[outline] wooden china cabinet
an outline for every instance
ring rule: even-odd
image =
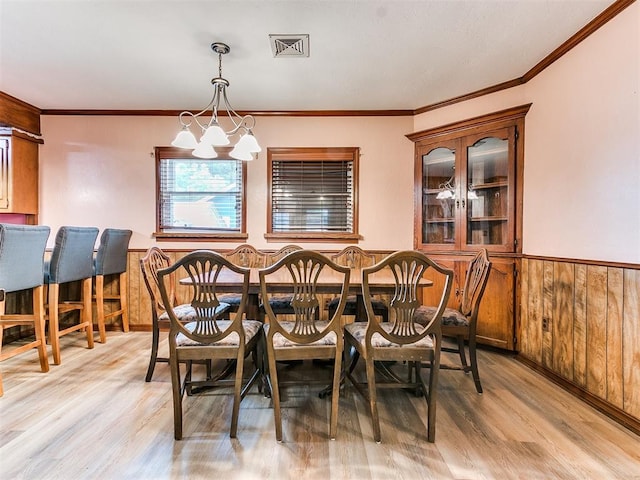
[[[456,279],[449,305],[455,306],[464,285],[467,263],[479,248],[486,248],[492,263],[492,268],[479,313],[477,334],[478,342],[507,350],[517,350],[518,279],[517,275],[521,251],[524,120],[530,104],[407,135],[415,143],[414,226],[414,248],[424,251],[437,262],[454,270]],[[429,289],[425,289],[424,300],[433,303]],[[437,288],[431,290],[436,294]]]

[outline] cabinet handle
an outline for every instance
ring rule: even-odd
[[[461,202],[462,202],[462,208],[465,208],[465,201],[463,198]]]
[[[456,200],[456,208],[459,208],[460,205],[460,201],[458,200]]]

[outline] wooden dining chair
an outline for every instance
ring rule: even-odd
[[[191,374],[191,363],[195,361],[213,361],[218,359],[233,360],[235,367],[235,377],[232,381],[234,395],[230,433],[230,437],[235,438],[237,434],[240,401],[259,378],[261,373],[259,352],[262,335],[262,324],[259,320],[243,319],[244,310],[248,293],[250,270],[235,265],[221,255],[212,251],[198,250],[186,255],[172,265],[157,272],[159,290],[170,322],[169,341],[169,358],[173,398],[174,420],[174,436],[177,441],[182,438],[183,399],[185,392],[221,385],[228,385],[229,381],[219,377],[194,380]],[[242,299],[236,312],[228,319],[222,317],[229,307],[220,302],[216,288],[216,279],[225,269],[239,275],[242,286]],[[194,310],[188,324],[172,304],[171,294],[173,281],[177,277],[188,279],[189,303]],[[253,354],[254,369],[248,380],[244,382],[244,360],[249,354]],[[180,363],[187,363],[187,373],[181,377]]]
[[[149,295],[151,309],[152,331],[152,342],[149,363],[145,378],[146,383],[151,381],[157,363],[169,363],[169,356],[158,356],[161,330],[169,330],[170,322],[167,312],[167,306],[171,306],[177,318],[184,323],[190,322],[196,312],[191,304],[181,303],[178,299],[176,291],[176,280],[175,275],[165,276],[165,281],[169,302],[166,306],[160,294],[158,279],[158,271],[169,267],[172,263],[171,258],[158,247],[154,246],[148,249],[146,253],[140,260],[140,267],[145,286]],[[225,302],[220,307],[220,314],[224,315],[229,307]]]
[[[226,258],[236,265],[246,268],[261,268],[266,265],[267,255],[265,252],[258,251],[256,248],[248,244],[244,244],[239,246],[230,252],[223,254]],[[235,293],[222,293],[219,297],[221,301],[230,305],[230,311],[234,312],[237,311],[241,298],[241,294]]]
[[[379,443],[381,436],[377,397],[377,388],[407,388],[419,391],[425,396],[427,405],[427,439],[431,442],[435,441],[436,418],[436,402],[441,343],[441,318],[448,300],[454,275],[453,271],[440,266],[419,251],[400,251],[390,255],[375,265],[363,269],[363,298],[367,314],[367,323],[357,322],[345,325],[345,344],[356,349],[355,362],[361,357],[365,361],[366,373],[366,383],[356,379],[357,372],[352,369],[346,371],[347,376],[358,392],[368,400],[373,427],[374,440]],[[415,314],[420,305],[419,298],[420,284],[430,269],[445,277],[439,306],[424,326],[416,322]],[[371,278],[384,269],[390,269],[395,281],[395,292],[389,304],[389,322],[384,322],[374,313],[370,288]],[[411,376],[405,380],[388,369],[384,377],[377,380],[376,366],[384,366],[383,361],[400,361],[409,363]],[[424,380],[421,373],[421,362],[427,362],[431,365],[428,384]],[[390,406],[392,418],[406,414]]]
[[[101,235],[100,242],[94,261],[94,293],[100,342],[106,343],[106,333],[105,320],[112,318],[121,317],[123,332],[129,332],[128,287],[128,274],[127,270],[128,248],[132,234],[131,230],[124,229],[106,228]],[[118,307],[105,314],[105,303],[114,304]]]
[[[160,295],[158,284],[158,271],[168,267],[172,264],[170,257],[163,252],[160,248],[153,246],[147,250],[146,254],[140,259],[140,269],[149,297],[151,306],[152,332],[152,338],[150,358],[145,380],[147,382],[151,381],[155,368],[157,362],[165,363],[169,363],[169,357],[158,356],[159,341],[161,327],[169,329],[169,319],[166,313],[166,308]],[[177,305],[175,276],[166,278],[167,288],[167,296],[169,300],[169,305]],[[183,307],[183,310],[191,310],[190,305],[189,308]]]
[[[336,254],[332,255],[331,259],[338,264],[354,269],[359,269],[374,265],[376,261],[375,255],[368,253],[356,246],[348,246]],[[383,300],[376,298],[372,298],[372,304],[375,314],[382,316],[384,322],[388,320],[388,309],[386,304]],[[348,315],[355,316],[357,313],[357,295],[348,295],[343,315]],[[337,297],[330,300],[327,306],[330,317],[340,301]],[[366,319],[360,319],[356,318],[356,321],[366,321]]]
[[[92,309],[92,282],[94,270],[93,252],[99,229],[94,227],[61,226],[57,233],[50,260],[46,263],[44,280],[48,288],[48,300],[47,305],[48,337],[52,348],[54,364],[59,365],[61,361],[60,337],[76,331],[84,330],[87,340],[88,349],[94,348]],[[64,284],[70,284],[74,282],[79,283],[79,299],[62,298],[71,295],[63,295],[60,287]],[[79,322],[60,327],[60,316],[75,311],[79,312]]]
[[[282,423],[279,374],[277,365],[278,361],[313,359],[333,359],[332,401],[329,434],[331,439],[335,439],[337,430],[339,395],[342,368],[343,338],[341,323],[341,317],[346,301],[349,283],[350,269],[336,264],[320,253],[308,250],[299,250],[285,256],[271,266],[259,271],[261,292],[268,321],[264,326],[268,367],[268,384],[273,402],[276,437],[277,441],[282,441]],[[336,292],[341,300],[329,321],[319,321],[317,313],[320,307],[318,292],[318,283],[322,275],[330,274],[337,275]],[[271,291],[275,286],[290,283],[293,289],[291,304],[295,320],[282,320],[271,305],[270,297],[278,294]],[[304,384],[314,383],[308,379],[304,379]]]
[[[473,377],[476,389],[479,394],[483,393],[478,370],[476,347],[476,336],[478,312],[483,295],[488,281],[491,265],[488,255],[487,250],[483,248],[471,259],[467,267],[464,288],[455,294],[460,298],[457,308],[446,308],[442,316],[442,336],[455,338],[457,343],[456,347],[443,346],[441,351],[459,354],[460,361],[459,366],[441,362],[440,368],[450,370],[461,370],[467,373],[471,372]],[[416,313],[417,322],[425,325],[429,321],[437,307],[433,306],[421,306]],[[467,363],[465,351],[465,339],[468,343],[469,357],[469,364]]]
[[[46,348],[44,312],[45,308],[43,280],[44,268],[44,256],[47,240],[51,231],[48,226],[41,226],[0,224],[0,361],[7,359],[35,348],[38,353],[41,371],[49,372],[49,364]],[[33,327],[35,335],[35,340],[2,351],[2,341],[4,329],[24,325]],[[30,289],[32,302],[31,312],[7,312],[7,301],[6,294]],[[3,395],[2,376],[0,372],[0,396]]]

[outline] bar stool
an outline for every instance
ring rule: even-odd
[[[43,285],[44,255],[47,240],[51,229],[46,226],[35,226],[0,224],[0,361],[9,358],[33,348],[37,348],[42,372],[49,372],[49,367],[46,346],[44,323],[44,289]],[[33,325],[35,332],[35,341],[30,342],[2,353],[2,343],[3,329],[19,325]],[[6,314],[6,293],[19,291],[28,289],[32,289],[33,313]],[[2,376],[0,372],[0,396],[3,396]]]
[[[100,238],[100,244],[94,262],[95,292],[94,298],[96,303],[97,320],[101,344],[106,342],[106,334],[105,319],[121,316],[122,320],[122,327],[124,332],[129,332],[128,304],[127,297],[128,285],[127,258],[129,242],[133,231],[113,228],[106,228]],[[105,302],[118,302],[120,308],[105,314]],[[107,284],[117,284],[117,291],[115,287],[109,293],[105,293],[105,276],[114,276],[107,279]],[[118,282],[114,281],[117,274]]]
[[[61,364],[59,337],[72,332],[85,329],[89,349],[94,347],[92,313],[91,308],[93,268],[93,252],[98,233],[98,229],[94,227],[83,227],[61,226],[57,233],[55,243],[50,260],[45,268],[45,282],[48,286],[47,320],[49,321],[49,341],[52,347],[55,365]],[[60,284],[81,281],[80,300],[70,300],[60,301]],[[80,311],[80,322],[60,330],[59,321],[60,314],[76,310]]]

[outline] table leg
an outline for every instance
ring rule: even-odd
[[[260,315],[260,302],[258,293],[249,293],[247,299],[247,303],[245,307],[245,312],[247,320],[248,319],[256,320],[260,320],[261,316]]]

